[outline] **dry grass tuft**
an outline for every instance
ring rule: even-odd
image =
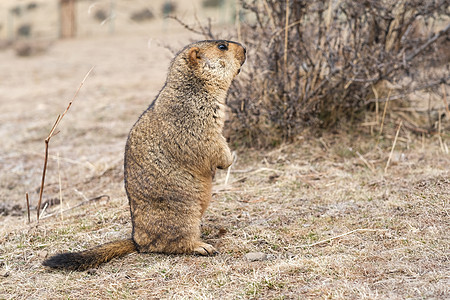
[[[387,175],[384,170],[392,142],[382,140],[374,150],[378,137],[353,136],[341,133],[325,135],[319,141],[304,135],[306,140],[271,151],[240,150],[226,186],[226,172],[219,172],[215,185],[214,200],[204,219],[202,230],[204,239],[213,244],[221,251],[213,258],[154,254],[133,254],[106,264],[97,269],[82,273],[45,270],[39,263],[48,255],[63,251],[78,251],[112,240],[129,236],[131,227],[127,202],[119,180],[109,183],[112,197],[65,212],[64,221],[56,217],[42,218],[39,227],[23,225],[27,217],[15,218],[15,225],[2,233],[1,261],[3,274],[9,274],[2,279],[0,298],[50,297],[55,298],[184,298],[314,298],[328,297],[344,299],[353,298],[445,298],[449,296],[448,232],[450,221],[448,209],[450,197],[449,186],[448,156],[438,154],[441,148],[435,139],[426,139],[425,151],[420,150],[421,139],[411,140],[408,145],[399,138]],[[251,251],[267,253],[267,260],[250,262],[244,256]],[[360,160],[357,151],[374,166],[372,171]],[[386,126],[386,134],[395,135],[395,126]],[[57,205],[48,211],[59,213]],[[90,193],[100,193],[93,186]]]

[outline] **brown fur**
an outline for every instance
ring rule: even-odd
[[[215,247],[200,240],[200,221],[211,199],[212,179],[217,168],[226,169],[232,164],[232,157],[222,132],[224,121],[225,99],[233,78],[238,74],[241,66],[245,60],[245,49],[238,43],[227,41],[202,41],[187,46],[173,58],[165,85],[155,100],[141,116],[131,130],[125,147],[125,186],[129,200],[133,230],[132,239],[110,243],[79,253],[66,253],[54,256],[42,263],[49,267],[82,270],[94,267],[115,257],[124,255],[135,251],[144,252],[180,253],[210,255],[216,253]]]

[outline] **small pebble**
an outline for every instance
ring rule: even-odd
[[[9,277],[10,275],[10,271],[2,270],[0,272],[0,277]]]
[[[44,251],[39,251],[38,254],[39,257],[42,258],[46,258],[48,255],[48,251],[42,250]]]
[[[95,275],[97,273],[97,269],[93,268],[92,268],[88,270],[87,269],[87,273],[90,275]]]
[[[267,254],[260,252],[250,252],[245,255],[245,258],[250,261],[261,261],[266,260],[268,259]]]

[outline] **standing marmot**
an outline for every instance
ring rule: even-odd
[[[125,186],[130,205],[132,224],[132,238],[108,243],[83,252],[65,253],[53,256],[42,263],[45,266],[75,270],[83,270],[97,266],[114,258],[133,252],[191,253],[205,255],[210,255],[216,252],[215,247],[200,240],[200,224],[201,218],[211,199],[212,179],[217,168],[225,169],[231,165],[232,159],[229,148],[222,134],[224,122],[224,106],[227,93],[233,79],[238,74],[245,59],[245,48],[236,42],[221,40],[219,41],[203,41],[191,44],[179,52],[171,63],[165,85],[148,109],[144,112],[130,131],[125,150]]]

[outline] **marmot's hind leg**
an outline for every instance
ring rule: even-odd
[[[145,218],[140,212],[143,210],[136,210],[134,216],[135,221],[134,223],[133,238],[137,246],[139,252],[148,253],[188,254],[192,254],[208,256],[216,254],[217,250],[211,245],[200,240],[200,215],[192,217],[192,214],[178,214],[177,216],[169,214],[172,210],[165,214],[161,213],[152,214],[152,218]],[[140,222],[137,220],[145,220]]]
[[[211,245],[200,240],[197,241],[193,240],[180,239],[176,239],[176,242],[172,237],[172,241],[156,240],[151,240],[150,243],[143,243],[141,240],[141,244],[139,247],[139,252],[146,253],[151,253],[158,252],[156,253],[179,254],[192,254],[205,256],[209,256],[214,255],[218,253],[216,249]]]

